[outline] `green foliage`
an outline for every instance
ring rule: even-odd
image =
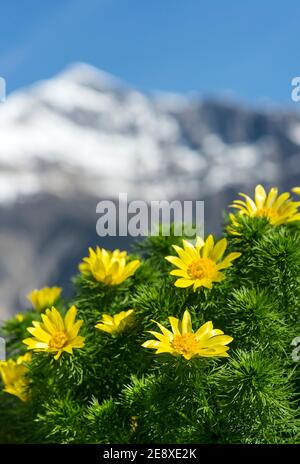
[[[1,336],[5,337],[6,345],[6,350],[8,357],[15,357],[19,354],[22,354],[26,352],[26,347],[22,344],[22,340],[28,336],[27,328],[31,325],[32,320],[36,317],[36,313],[30,310],[22,314],[20,322],[17,317],[7,320],[5,324],[1,329]]]
[[[300,230],[295,226],[271,227],[266,219],[240,217],[239,235],[227,235],[229,251],[239,251],[243,254],[225,272],[226,280],[214,284],[211,290],[201,288],[196,291],[174,287],[174,277],[168,274],[172,267],[164,258],[174,252],[172,244],[181,245],[182,237],[164,236],[150,237],[136,246],[136,252],[142,260],[142,264],[134,275],[118,286],[107,286],[81,274],[74,278],[75,291],[71,303],[77,305],[79,318],[85,320],[80,334],[85,337],[85,348],[75,350],[72,356],[65,352],[57,362],[51,354],[35,353],[29,371],[31,397],[26,403],[4,392],[0,393],[0,442],[109,443],[300,443],[300,363],[292,360],[292,340],[300,334]],[[149,337],[148,330],[155,330],[154,320],[168,326],[168,316],[182,317],[186,308],[190,311],[195,329],[210,319],[217,328],[234,337],[229,352],[232,357],[223,359],[195,358],[189,361],[166,354],[157,355],[141,346]],[[28,336],[26,329],[40,315],[31,311],[26,313],[23,321],[9,320],[2,326],[2,336],[6,337],[9,357],[15,358],[26,351],[21,339]],[[113,314],[134,308],[134,324],[115,336],[94,329],[104,313]]]
[[[222,425],[221,429],[224,434],[224,441],[231,443],[283,443],[292,440],[299,427],[296,417],[296,404],[291,382],[292,372],[283,368],[282,364],[269,353],[261,351],[252,351],[246,352],[238,350],[230,362],[216,373],[214,380],[216,384],[217,392],[223,413],[221,419]]]

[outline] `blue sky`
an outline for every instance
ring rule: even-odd
[[[143,91],[156,90],[187,93],[195,92],[208,96],[229,95],[236,99],[251,103],[272,102],[287,105],[297,105],[290,100],[292,77],[300,75],[300,45],[299,34],[300,2],[295,0],[90,0],[2,0],[0,8],[1,19],[0,42],[0,75],[6,79],[8,92],[55,74],[71,62],[82,61],[90,63],[125,80]]]

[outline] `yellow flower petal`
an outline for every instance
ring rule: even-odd
[[[187,267],[186,263],[182,261],[182,260],[177,257],[173,256],[168,256],[164,258],[171,263],[175,265],[179,268],[186,271]],[[189,258],[189,263],[191,260],[189,256]]]
[[[214,247],[214,240],[212,235],[209,235],[202,249],[202,257],[209,257]]]
[[[200,250],[204,245],[205,242],[204,241],[200,236],[197,236],[195,246],[198,251],[200,251]]]
[[[300,187],[296,187],[292,188],[292,190],[295,194],[300,195]]]
[[[170,316],[169,319],[173,333],[176,334],[180,334],[181,330],[181,324],[179,320],[177,318]]]
[[[60,314],[55,307],[52,307],[51,309],[52,315],[52,319],[55,323],[57,327],[61,330],[64,330],[64,322],[61,315]]]
[[[255,189],[255,202],[258,208],[263,208],[266,200],[266,192],[262,185],[257,185]]]
[[[233,339],[232,337],[225,335],[216,335],[205,342],[206,347],[212,347],[215,345],[225,345],[231,342]]]
[[[155,321],[152,321],[156,323],[165,337],[167,337],[168,340],[172,341],[173,337],[173,336],[172,332],[171,332],[162,325],[159,323]]]
[[[32,328],[28,328],[27,331],[36,338],[41,341],[44,342],[48,343],[51,338],[51,335],[43,330],[42,331],[41,327],[36,327]]]
[[[170,272],[170,275],[173,275],[186,278],[187,280],[189,277],[186,271],[187,270],[178,269],[180,270],[174,270]]]
[[[79,331],[83,324],[83,321],[81,320],[79,320],[76,322],[71,326],[67,329],[68,337],[69,341],[71,341],[75,338],[76,338]]]
[[[257,208],[256,204],[254,202],[249,196],[242,193],[239,194],[244,197],[246,200],[246,204],[247,210],[248,210],[250,214],[254,214],[256,212]]]
[[[268,194],[267,197],[265,204],[265,207],[268,208],[272,207],[278,195],[278,189],[276,188],[271,188],[271,189]]]
[[[68,311],[66,315],[65,314],[64,322],[66,330],[69,331],[71,330],[73,325],[76,318],[77,312],[77,308],[73,305]]]
[[[223,256],[227,247],[227,242],[226,238],[224,238],[219,241],[216,244],[211,254],[211,259],[212,259],[216,262],[220,260]]]
[[[188,256],[189,256],[193,259],[198,257],[198,252],[195,247],[194,247],[192,243],[191,243],[186,240],[182,240],[183,245],[184,249],[184,250]]]
[[[193,285],[193,281],[192,280],[184,279],[186,278],[181,278],[177,280],[176,279],[175,285],[176,287],[185,288],[186,288]]]
[[[95,329],[96,328],[103,331],[108,333],[112,333],[111,327],[107,326],[109,325],[98,323],[99,324],[95,325]]]
[[[48,347],[48,343],[44,342],[41,342],[35,339],[29,338],[25,339],[23,341],[24,344],[28,345],[28,349],[31,349],[36,350],[34,349],[42,350],[46,350]]]
[[[154,331],[148,331],[149,333],[155,337],[160,341],[163,341],[165,339],[165,335],[162,334],[158,332]]]
[[[199,339],[204,336],[208,333],[213,330],[213,325],[211,321],[209,321],[202,325],[196,332],[196,334]]]
[[[184,313],[182,321],[182,334],[189,333],[192,331],[191,317],[189,312],[186,310]]]
[[[161,342],[153,340],[149,340],[145,342],[142,345],[142,347],[148,348],[157,349],[160,343]]]
[[[51,321],[49,317],[48,317],[44,314],[41,315],[43,323],[45,327],[50,334],[52,334],[56,332],[56,328],[55,324]],[[34,326],[35,321],[33,321],[32,323]]]

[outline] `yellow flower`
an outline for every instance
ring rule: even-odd
[[[35,309],[39,311],[43,311],[47,308],[52,307],[61,295],[62,289],[59,287],[45,287],[39,290],[35,289],[26,296],[32,304]]]
[[[132,323],[132,319],[133,309],[129,309],[131,310],[121,312],[111,317],[109,314],[102,314],[102,320],[95,327],[98,329],[111,334],[116,334],[121,332]]]
[[[271,225],[277,226],[286,223],[300,220],[300,214],[298,211],[298,207],[300,206],[300,202],[293,201],[289,193],[285,192],[278,196],[278,188],[271,188],[268,195],[262,185],[257,185],[255,190],[254,201],[247,195],[240,193],[241,196],[245,198],[245,201],[239,200],[234,200],[232,205],[230,206],[239,210],[238,214],[253,217],[262,217],[267,219]],[[236,220],[234,214],[230,214],[230,218],[233,225],[233,231],[229,226],[229,231],[234,233],[234,227],[238,228],[239,224]]]
[[[120,250],[109,251],[102,248],[97,247],[96,250],[89,248],[89,257],[85,257],[79,266],[79,270],[85,275],[92,274],[95,280],[110,285],[118,285],[134,274],[140,264],[140,260],[134,260],[127,264],[126,265],[127,255],[126,251],[120,252]]]
[[[220,271],[231,266],[233,260],[239,257],[241,253],[235,252],[230,254],[222,260],[225,251],[227,246],[227,240],[224,238],[214,244],[214,239],[211,234],[205,242],[199,237],[197,237],[195,246],[183,239],[183,248],[173,245],[179,257],[171,256],[164,258],[176,266],[178,269],[171,271],[170,275],[181,277],[175,281],[175,286],[183,288],[188,287],[193,285],[194,290],[202,286],[211,289],[213,282],[219,282],[225,279],[225,275]]]
[[[21,313],[17,313],[15,317],[17,321],[21,323],[22,322],[24,321],[24,315]]]
[[[36,321],[32,321],[33,327],[27,328],[28,332],[33,336],[22,341],[28,346],[27,350],[43,351],[55,354],[54,358],[57,360],[61,355],[63,351],[73,355],[73,348],[80,348],[84,346],[84,337],[77,335],[83,323],[82,319],[75,322],[77,311],[76,307],[72,306],[63,319],[62,317],[55,307],[46,310],[46,313],[41,315],[43,323]]]
[[[154,321],[158,326],[162,333],[152,331],[148,331],[158,340],[147,340],[142,346],[146,348],[155,349],[157,354],[164,353],[169,353],[175,356],[183,356],[187,361],[194,357],[228,357],[227,351],[230,349],[226,345],[230,343],[234,338],[226,335],[219,329],[213,329],[213,325],[211,321],[207,322],[203,325],[195,332],[193,333],[190,313],[186,310],[181,321],[174,317],[169,317],[172,331],[169,330],[162,325]]]
[[[31,355],[32,354],[28,353],[23,356],[19,356],[16,361],[10,359],[6,361],[0,361],[0,372],[1,376],[4,386],[4,391],[17,397],[23,401],[26,401],[28,398],[28,388],[29,383],[25,375],[29,369],[28,368],[25,363],[29,363],[31,360]]]

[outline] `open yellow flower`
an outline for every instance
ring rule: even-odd
[[[84,346],[84,337],[78,335],[80,329],[83,323],[82,319],[75,322],[77,311],[76,306],[72,306],[63,319],[61,315],[55,307],[46,310],[46,313],[41,315],[43,322],[33,321],[33,327],[30,327],[26,330],[33,336],[22,341],[28,346],[27,350],[43,351],[55,354],[54,358],[58,360],[62,353],[66,352],[73,355],[73,348],[80,348]]]
[[[262,217],[267,219],[269,223],[275,226],[286,223],[300,220],[300,214],[297,208],[300,206],[300,202],[293,201],[289,192],[285,192],[279,195],[278,194],[278,188],[271,188],[269,192],[267,193],[262,185],[256,185],[254,199],[253,201],[247,194],[240,193],[241,196],[245,198],[245,201],[239,200],[234,200],[232,205],[230,206],[239,210],[238,214],[253,217]],[[230,217],[233,227],[233,233],[235,227],[238,228],[240,224],[236,221],[234,213]],[[229,226],[229,231],[232,231]]]
[[[53,306],[60,296],[62,291],[61,287],[45,287],[39,290],[35,289],[26,296],[32,304],[32,305],[36,310],[41,311],[45,310],[45,309]]]
[[[4,391],[12,395],[16,396],[23,401],[26,401],[28,398],[28,388],[29,382],[26,377],[26,374],[28,370],[26,363],[29,363],[31,360],[31,353],[28,353],[23,356],[19,356],[16,361],[11,359],[4,361],[0,361],[0,373],[4,387]]]
[[[229,357],[227,352],[230,348],[226,346],[234,339],[226,335],[219,329],[213,329],[213,325],[210,320],[203,325],[195,332],[193,333],[190,313],[186,310],[181,321],[174,317],[169,317],[172,332],[159,323],[154,321],[162,332],[149,331],[157,340],[147,340],[142,346],[146,348],[155,349],[155,354],[165,353],[169,353],[175,356],[183,356],[187,361],[194,357]]]
[[[98,329],[113,335],[121,332],[132,323],[132,315],[134,310],[132,309],[126,311],[122,311],[116,315],[112,316],[108,314],[103,314],[102,319],[95,327]]]
[[[17,313],[15,317],[16,321],[20,323],[24,321],[24,315],[21,313]]]
[[[195,246],[186,240],[183,240],[183,248],[176,245],[172,245],[179,257],[171,256],[164,258],[177,267],[178,269],[171,271],[169,275],[174,275],[180,277],[175,281],[175,286],[182,288],[188,287],[193,285],[194,290],[202,286],[211,289],[213,282],[221,282],[226,276],[220,271],[231,266],[233,260],[239,257],[242,253],[236,252],[231,253],[222,260],[225,251],[227,247],[227,240],[224,238],[214,244],[214,239],[211,234],[205,242],[199,237],[197,237]]]
[[[120,284],[135,273],[140,264],[140,260],[134,260],[128,263],[127,262],[127,252],[118,250],[110,251],[97,247],[96,250],[89,248],[89,257],[85,257],[79,266],[79,270],[85,275],[93,274],[92,275],[96,281],[102,282],[108,285],[118,285]]]

